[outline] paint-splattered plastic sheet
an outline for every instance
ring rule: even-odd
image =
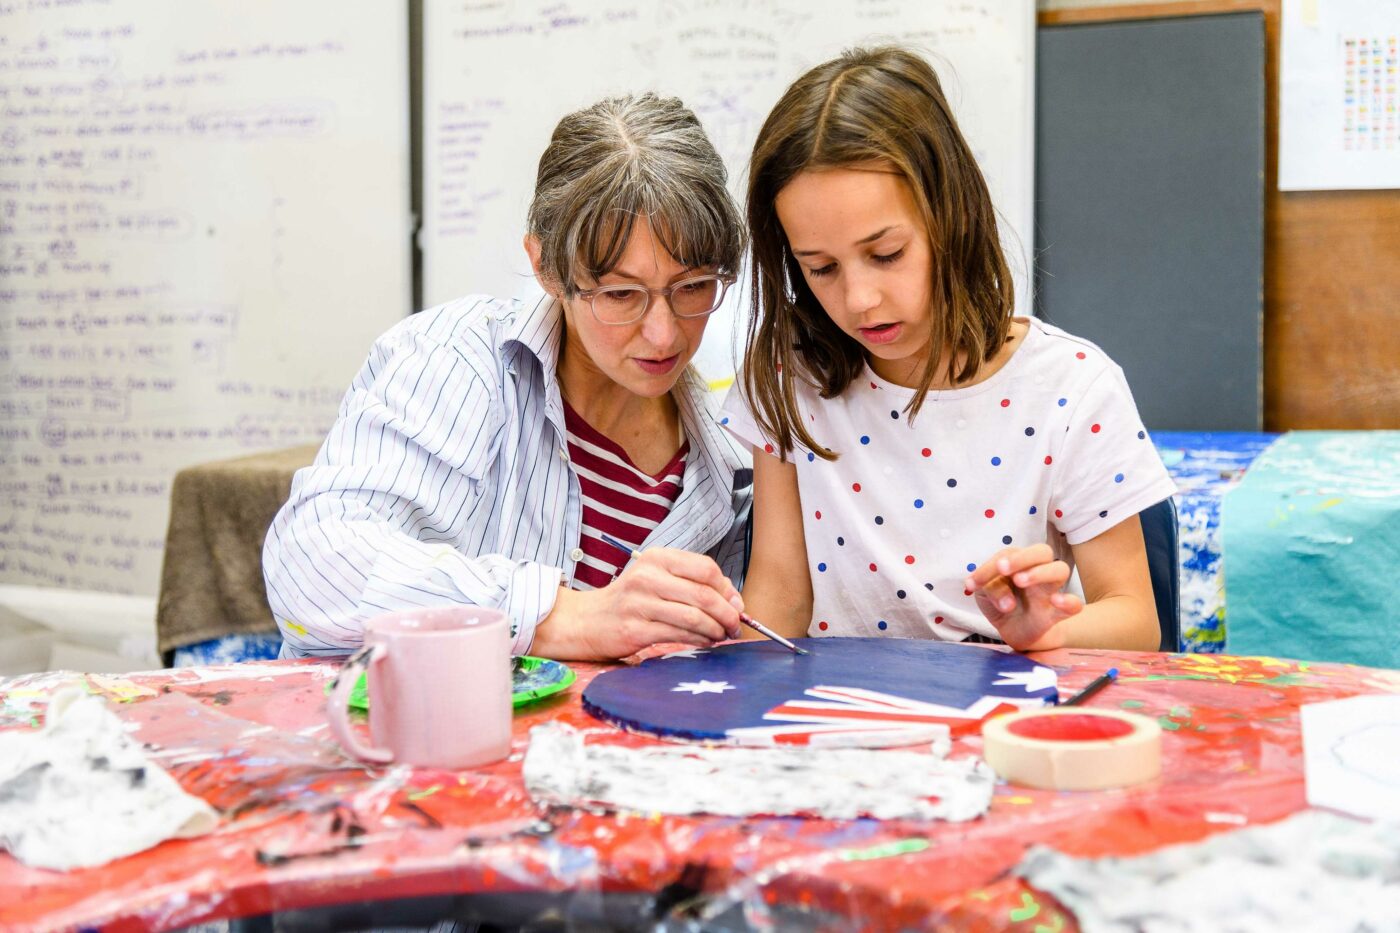
[[[174,670],[122,678],[43,673],[0,682],[0,728],[34,728],[52,689],[76,681],[102,696],[181,783],[223,812],[224,824],[210,836],[171,842],[105,866],[64,874],[31,869],[0,853],[0,929],[37,932],[99,925],[120,930],[168,929],[219,918],[329,909],[333,904],[473,893],[457,907],[512,904],[514,923],[541,905],[582,921],[643,928],[666,917],[723,917],[753,926],[882,929],[1075,930],[1074,917],[1008,872],[1034,842],[1077,856],[1128,855],[1282,818],[1305,807],[1298,708],[1306,702],[1370,693],[1400,693],[1400,672],[1226,656],[1060,651],[1035,656],[1059,672],[1061,689],[1073,692],[1112,665],[1123,673],[1093,704],[1154,716],[1164,727],[1164,776],[1152,784],[1114,792],[1066,793],[997,786],[988,816],[968,823],[659,816],[641,813],[598,814],[538,805],[523,788],[521,761],[531,727],[552,720],[587,731],[588,741],[636,745],[652,741],[603,726],[582,711],[580,693],[602,667],[577,664],[577,689],[517,713],[513,755],[495,766],[462,772],[393,768],[369,771],[344,758],[326,734],[323,687],[336,665],[310,660]],[[978,753],[980,739],[967,737],[954,741],[952,756]]]

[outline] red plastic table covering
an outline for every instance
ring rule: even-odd
[[[600,814],[538,807],[523,789],[520,764],[531,726],[550,720],[600,729],[580,707],[581,689],[605,666],[577,664],[578,682],[568,693],[516,714],[513,755],[496,766],[461,772],[393,768],[368,772],[343,758],[325,730],[323,687],[337,667],[329,662],[273,662],[164,671],[129,676],[34,674],[0,682],[0,729],[38,725],[48,693],[63,683],[85,679],[185,786],[225,813],[222,829],[204,838],[171,842],[98,868],[60,873],[29,868],[0,852],[0,929],[38,931],[100,925],[113,930],[157,930],[210,920],[356,901],[475,892],[651,892],[677,881],[688,866],[703,865],[705,894],[743,904],[761,919],[770,904],[810,911],[816,925],[850,929],[937,928],[1052,932],[1077,928],[1072,915],[1007,872],[1033,842],[1081,856],[1126,855],[1284,817],[1305,807],[1299,705],[1365,693],[1400,693],[1400,672],[1264,658],[1062,650],[1036,656],[1060,672],[1062,691],[1074,691],[1112,665],[1120,669],[1119,681],[1090,703],[1155,716],[1164,727],[1164,775],[1152,784],[1118,791],[1075,793],[998,787],[988,816],[963,824]],[[979,737],[958,739],[953,755],[979,752]],[[616,733],[600,740],[643,745],[644,737]]]

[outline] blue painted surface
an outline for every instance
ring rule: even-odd
[[[1240,482],[1247,468],[1278,439],[1278,434],[1247,432],[1155,432],[1151,437],[1179,490],[1175,498],[1178,514],[1181,573],[1181,628],[1184,651],[1218,654],[1227,650],[1225,587],[1222,564],[1223,542],[1221,527],[1222,506],[1226,493]]]
[[[1400,440],[1400,431],[1300,431],[1288,433],[1256,462],[1226,502],[1224,529],[1230,599],[1231,652],[1400,668],[1400,629],[1395,624],[1400,597]]]
[[[228,664],[246,661],[269,660],[278,658],[282,642],[279,634],[257,634],[253,635],[231,635],[196,643],[176,649],[172,666],[178,667]]]
[[[583,705],[593,715],[626,728],[658,735],[719,742],[735,740],[730,730],[770,728],[796,735],[824,731],[823,715],[834,716],[842,728],[853,730],[886,728],[903,713],[935,715],[919,703],[961,711],[995,707],[1002,699],[1030,706],[1056,703],[1055,673],[1022,655],[939,641],[874,638],[807,638],[794,640],[812,653],[798,656],[770,641],[749,641],[683,652],[599,674],[584,691]],[[764,718],[776,708],[795,703],[813,708],[812,721]],[[867,690],[888,699],[851,695],[840,697],[813,694],[822,687]]]

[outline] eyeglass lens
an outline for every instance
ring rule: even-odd
[[[626,323],[642,318],[648,305],[649,293],[645,287],[625,285],[601,288],[595,291],[592,301],[593,309],[600,319],[610,323]],[[680,283],[671,289],[670,302],[673,312],[682,317],[699,316],[712,312],[718,305],[722,296],[721,280],[717,277],[701,277]]]

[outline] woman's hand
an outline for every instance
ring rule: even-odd
[[[1076,595],[1061,592],[1070,575],[1070,568],[1064,561],[1056,560],[1049,545],[1044,543],[1025,548],[1006,548],[975,569],[964,584],[975,597],[978,607],[1008,645],[1017,650],[1027,651],[1046,650],[1064,646],[1065,633],[1058,623],[1082,611],[1085,602]]]
[[[657,548],[640,551],[617,579],[602,589],[580,592],[561,587],[554,609],[539,623],[531,650],[533,654],[563,660],[611,660],[626,657],[656,642],[676,642],[705,647],[719,641],[738,637],[743,603],[737,590],[709,556],[676,549]]]

